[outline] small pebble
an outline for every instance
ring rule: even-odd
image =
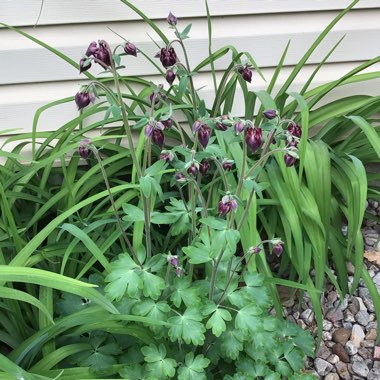
[[[351,356],[357,354],[358,350],[358,348],[353,341],[349,340],[345,345],[346,352]]]

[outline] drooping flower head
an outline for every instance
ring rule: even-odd
[[[78,150],[79,154],[83,159],[87,159],[89,156],[91,152],[91,151],[89,148],[89,144],[91,143],[89,139],[85,139],[81,141]]]
[[[124,50],[127,55],[131,55],[135,57],[137,56],[137,51],[136,47],[133,43],[129,42],[126,42],[124,45]]]
[[[284,161],[286,166],[289,167],[293,166],[295,164],[296,160],[296,158],[289,154],[285,154],[284,157]]]
[[[188,174],[193,176],[195,177],[198,173],[198,165],[196,163],[192,162],[190,166],[188,167],[187,172]]]
[[[164,150],[160,153],[159,158],[159,159],[164,160],[167,162],[172,162],[174,158],[174,154],[170,151]]]
[[[239,67],[238,71],[241,75],[244,80],[250,83],[251,83],[252,79],[252,70],[250,66],[248,65],[243,66]]]
[[[107,69],[110,65],[111,67],[111,57],[108,45],[104,40],[100,40],[98,49],[93,53],[93,56],[97,59],[99,64],[105,69]]]
[[[241,120],[234,122],[234,130],[236,135],[237,135],[241,134],[244,130],[245,126],[244,122]]]
[[[207,124],[203,123],[197,132],[198,139],[203,148],[206,148],[210,139],[211,131],[210,127]]]
[[[219,213],[220,216],[224,216],[228,214],[228,213],[232,211],[236,211],[236,210],[238,206],[237,202],[233,197],[229,195],[225,195],[221,200],[218,205],[218,209]]]
[[[93,56],[96,51],[97,51],[98,47],[98,45],[96,41],[92,41],[94,42],[91,42],[85,54],[88,58],[89,57]]]
[[[224,115],[216,119],[216,123],[215,124],[216,128],[222,131],[226,131],[228,129],[228,125],[223,122],[230,119],[228,115]]]
[[[177,61],[177,56],[175,51],[173,47],[164,47],[166,48],[162,48],[160,52],[160,60],[162,64],[165,68],[166,69],[174,65]]]
[[[262,130],[261,128],[251,127],[251,126],[246,129],[245,141],[252,152],[254,152],[258,150],[262,144]]]
[[[174,71],[170,69],[168,69],[166,73],[166,77],[165,75],[166,81],[170,84],[168,85],[172,85],[176,77],[176,75]]]
[[[84,108],[94,101],[94,98],[92,94],[88,91],[79,91],[75,96],[75,102],[78,108],[78,110],[80,110]]]
[[[206,175],[210,167],[211,166],[209,161],[205,158],[201,160],[199,167],[199,171],[202,175]]]
[[[277,243],[273,245],[272,249],[272,253],[276,255],[278,257],[282,254],[283,250],[282,241],[281,243]]]
[[[166,119],[168,120],[161,120],[161,122],[164,126],[165,129],[170,129],[173,125],[173,119],[171,118]]]
[[[232,160],[225,160],[222,162],[222,166],[225,171],[230,171],[232,168],[234,164],[234,161]]]
[[[302,134],[302,129],[300,124],[297,124],[293,122],[289,123],[289,124],[287,129],[290,134],[294,137],[301,138]]]
[[[86,58],[82,58],[80,61],[79,65],[80,67],[80,73],[84,72],[91,68],[91,62],[90,60]]]
[[[149,138],[150,136],[152,139],[153,143],[157,145],[160,149],[162,149],[164,144],[164,134],[163,132],[164,126],[160,121],[156,122],[155,120],[151,119],[147,125],[145,129],[145,136]]]

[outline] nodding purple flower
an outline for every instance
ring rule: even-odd
[[[162,48],[160,54],[160,60],[162,64],[166,69],[169,67],[174,65],[177,61],[177,56],[175,51],[173,47],[164,47],[166,48]]]
[[[181,182],[186,182],[186,178],[184,174],[181,172],[177,172],[175,175],[175,177],[176,181]]]
[[[260,147],[262,143],[262,128],[248,127],[246,131],[245,140],[247,144],[247,145],[251,150],[253,152],[257,151]]]
[[[202,159],[199,166],[199,171],[202,175],[206,175],[211,165],[207,159]]]
[[[164,150],[164,152],[163,150],[159,156],[160,161],[161,160],[165,160],[167,162],[172,162],[174,158],[174,154],[170,151]]]
[[[211,131],[210,127],[206,124],[202,124],[200,128],[197,133],[198,139],[203,148],[206,148],[210,139]]]
[[[179,260],[177,256],[172,255],[168,255],[167,259],[168,263],[175,267],[178,267],[179,263]]]
[[[162,130],[157,128],[155,128],[152,133],[152,140],[156,146],[157,145],[161,150],[163,148],[164,142],[164,134]]]
[[[87,159],[89,156],[91,152],[91,151],[88,147],[89,143],[90,145],[90,141],[89,139],[85,139],[80,142],[80,144],[78,150],[80,157],[84,158],[82,159]]]
[[[88,46],[86,53],[84,54],[88,57],[92,56],[98,49],[98,45],[96,41],[94,41],[90,43],[89,48]]]
[[[236,121],[234,124],[234,126],[235,134],[238,135],[244,131],[244,126],[245,128],[244,122],[240,120],[241,121]]]
[[[111,67],[111,60],[110,53],[106,44],[105,41],[99,41],[99,47],[93,54],[95,58],[99,61],[98,63],[105,69],[107,69],[110,65]]]
[[[222,162],[222,166],[225,171],[230,171],[232,169],[234,162],[233,160],[226,160]]]
[[[126,42],[124,46],[124,50],[127,55],[131,55],[135,57],[137,56],[137,51],[136,47],[133,43],[129,42]]]
[[[274,244],[272,248],[272,253],[276,255],[278,257],[282,254],[283,250],[282,244],[280,243],[276,243],[278,244]]]
[[[247,66],[241,66],[238,70],[239,73],[241,74],[243,79],[248,82],[251,83],[252,79],[252,70],[250,66],[246,65]]]
[[[302,132],[301,125],[299,124],[293,123],[295,122],[290,122],[287,129],[290,134],[295,137],[300,138],[302,134]]]
[[[169,69],[168,71],[167,69],[166,75],[166,79],[170,86],[171,85],[172,85],[176,77],[176,75],[173,70]]]
[[[219,215],[221,216],[225,216],[226,215],[231,211],[236,211],[238,205],[235,199],[229,195],[225,195],[219,203],[218,206]]]
[[[198,168],[197,166],[194,162],[188,167],[187,172],[188,174],[193,176],[195,177],[198,173]]]
[[[179,277],[181,277],[182,273],[183,273],[183,269],[181,267],[177,267],[175,271],[176,272],[176,276]]]
[[[229,119],[229,117],[228,115],[224,115],[217,119],[216,124],[217,129],[221,130],[222,131],[226,131],[228,127],[227,125],[222,122]]]
[[[75,96],[75,102],[78,108],[79,111],[89,105],[92,100],[93,100],[91,94],[88,92],[78,92]]]
[[[197,120],[193,123],[192,128],[192,132],[195,133],[199,131],[202,126],[202,122],[198,120]]]
[[[296,158],[288,154],[285,154],[284,157],[284,161],[286,166],[289,167],[293,166],[295,164],[296,160]]]
[[[84,58],[83,57],[80,61],[79,65],[80,67],[80,73],[84,72],[91,68],[91,63],[88,59]]]
[[[271,120],[277,117],[277,111],[272,109],[271,109],[264,111],[263,114],[266,119]]]
[[[173,119],[171,118],[166,119],[168,120],[161,120],[161,122],[163,125],[165,129],[170,129],[173,125]]]
[[[171,13],[173,12],[170,12],[167,18],[167,21],[169,25],[174,26],[177,24],[177,17],[173,14]]]

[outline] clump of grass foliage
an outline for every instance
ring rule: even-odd
[[[21,140],[12,153],[1,152],[8,160],[0,168],[1,217],[0,222],[0,325],[0,367],[2,379],[63,379],[67,380],[113,378],[142,379],[313,379],[303,369],[303,357],[314,353],[313,337],[284,319],[276,285],[307,291],[313,304],[321,338],[322,313],[319,301],[327,280],[334,284],[342,299],[363,279],[374,301],[376,312],[380,316],[380,298],[363,264],[363,239],[360,231],[367,196],[379,200],[379,188],[367,184],[365,165],[380,160],[380,145],[378,121],[379,97],[356,95],[319,105],[335,88],[380,77],[380,72],[362,74],[363,70],[380,61],[380,57],[369,60],[335,81],[313,88],[313,79],[339,43],[330,51],[298,93],[289,92],[292,83],[329,31],[356,4],[355,0],[330,23],[298,63],[277,93],[272,93],[288,51],[288,43],[265,92],[247,86],[253,75],[263,75],[249,52],[239,52],[232,46],[212,50],[212,26],[207,4],[210,50],[204,60],[191,69],[186,58],[186,39],[191,35],[191,24],[183,28],[173,14],[168,17],[170,37],[128,1],[121,0],[143,18],[160,38],[160,64],[120,36],[120,46],[110,47],[106,41],[93,42],[79,63],[17,28],[9,27],[66,60],[90,80],[73,97],[57,100],[37,110],[31,133],[8,138],[5,144]],[[80,110],[77,117],[49,133],[37,131],[39,118],[43,111],[74,100]],[[166,88],[137,77],[121,75],[122,63],[137,54],[145,55],[169,84]],[[205,104],[192,80],[200,71],[209,69],[213,78],[215,96],[213,104]],[[230,54],[231,62],[218,82],[214,67],[216,61]],[[233,115],[236,91],[243,92],[245,115]],[[355,264],[354,281],[349,289],[346,262]],[[22,163],[22,149],[31,144],[32,160]],[[268,264],[267,257],[272,254],[280,264],[277,271]],[[108,72],[107,78],[98,79],[93,74],[98,69]],[[342,235],[342,220],[348,223],[347,236]],[[185,58],[182,63],[176,54],[181,49]],[[377,181],[380,175],[372,174],[368,179]],[[268,314],[273,307],[278,318]],[[97,137],[87,137],[96,129]]]

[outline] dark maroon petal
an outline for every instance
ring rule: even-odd
[[[288,154],[285,154],[284,159],[285,165],[288,167],[290,167],[294,165],[296,161],[296,158]]]
[[[169,84],[172,85],[176,77],[176,75],[173,70],[169,70],[171,69],[167,70],[166,75],[166,79]]]
[[[191,164],[187,170],[187,173],[193,176],[196,176],[198,172],[198,170],[197,166],[193,163],[194,164]]]
[[[277,111],[275,110],[270,109],[263,112],[264,117],[268,119],[269,120],[271,120],[277,117]]]
[[[202,159],[200,163],[199,170],[199,171],[202,175],[206,175],[210,167],[210,164],[208,160],[206,159]]]
[[[75,96],[75,102],[78,108],[79,111],[89,105],[91,101],[91,97],[89,93],[87,92],[78,92]]]
[[[262,132],[261,128],[248,127],[246,131],[246,135],[245,138],[247,145],[250,149],[253,152],[257,151],[260,147],[262,143]]]
[[[82,58],[84,59],[81,59],[79,64],[80,68],[80,73],[84,72],[91,68],[91,62],[86,59]],[[87,61],[87,63],[85,66],[85,62]]]
[[[92,56],[97,51],[98,47],[97,43],[98,42],[94,41],[90,43],[89,47],[88,47],[85,55],[88,57]]]
[[[211,133],[211,129],[210,128],[207,124],[203,124],[199,130],[198,131],[198,139],[203,148],[206,148],[208,144],[210,137]]]
[[[164,144],[164,134],[162,130],[158,129],[154,129],[152,135],[152,140],[161,150]]]
[[[129,42],[127,42],[124,46],[124,50],[127,55],[131,55],[136,57],[137,55],[137,51],[136,47],[133,43]]]
[[[274,246],[273,244],[272,251],[276,256],[280,256],[283,251],[283,248],[281,244],[275,244]]]

